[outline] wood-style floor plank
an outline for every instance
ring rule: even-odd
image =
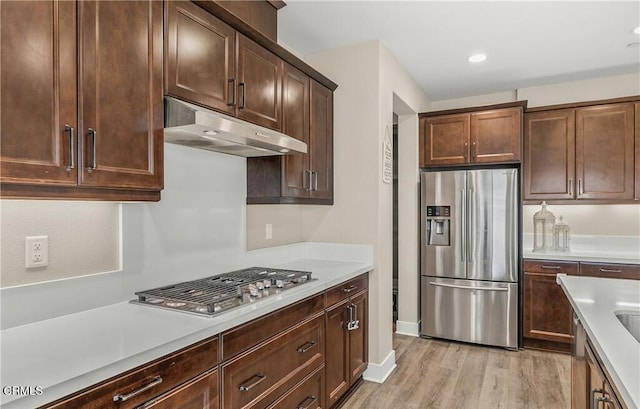
[[[527,350],[515,351],[440,340],[416,338],[397,334],[394,338],[397,367],[383,385],[364,381],[361,385],[342,405],[342,409],[393,409],[397,408],[412,409],[570,409],[571,358],[566,355]]]

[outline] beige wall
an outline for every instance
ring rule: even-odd
[[[247,205],[247,241],[246,246],[248,250],[270,247],[301,242],[303,241],[302,223],[303,211],[303,206],[295,205]],[[272,238],[267,240],[266,236],[266,224],[272,224]]]
[[[553,212],[556,217],[563,216],[564,221],[568,223],[571,229],[571,234],[582,235],[599,235],[622,236],[631,236],[640,237],[640,205],[548,205],[548,209]],[[527,205],[523,207],[523,233],[533,233],[533,217],[534,213],[540,210],[542,206],[536,205]]]
[[[121,270],[120,241],[120,205],[115,203],[81,202],[30,200],[1,200],[0,205],[1,257],[0,288],[112,271]],[[49,256],[49,266],[26,269],[25,264],[25,236],[48,236]]]
[[[447,100],[435,101],[432,102],[429,111],[439,111],[444,110],[488,105],[504,103],[516,101],[517,95],[517,91],[513,90],[504,92],[461,98]]]

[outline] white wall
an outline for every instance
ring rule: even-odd
[[[571,229],[571,234],[578,235],[623,236],[640,237],[640,205],[548,205],[548,210],[552,211],[556,217],[563,216],[563,220],[567,222]],[[533,234],[533,214],[541,209],[541,205],[525,205],[523,209],[523,233]]]
[[[0,287],[6,287],[67,278],[84,275],[120,270],[120,205],[116,203],[109,203],[74,201],[16,200],[1,200],[0,205],[0,229],[2,237],[0,248],[1,259],[0,268]],[[48,267],[25,268],[25,236],[48,236],[49,258]]]

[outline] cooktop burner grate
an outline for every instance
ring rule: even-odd
[[[310,272],[257,267],[245,269],[197,280],[190,281],[143,291],[136,292],[138,299],[130,302],[140,304],[184,311],[199,314],[211,315],[279,293],[285,290],[312,280]]]

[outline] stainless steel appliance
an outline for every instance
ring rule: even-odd
[[[421,172],[421,335],[517,349],[518,329],[518,269],[519,263],[518,228],[519,224],[518,187],[518,170],[513,168]]]
[[[138,299],[130,301],[133,303],[181,311],[200,315],[213,316],[219,313],[274,295],[279,294],[283,291],[311,281],[311,272],[259,267],[253,267],[202,279],[190,281],[148,290],[136,292]]]
[[[307,147],[306,143],[279,132],[240,120],[236,118],[216,112],[212,110],[171,97],[165,97],[165,121],[164,138],[165,142],[184,145],[195,148],[214,151],[238,156],[249,157],[281,155],[292,153],[307,153]]]

